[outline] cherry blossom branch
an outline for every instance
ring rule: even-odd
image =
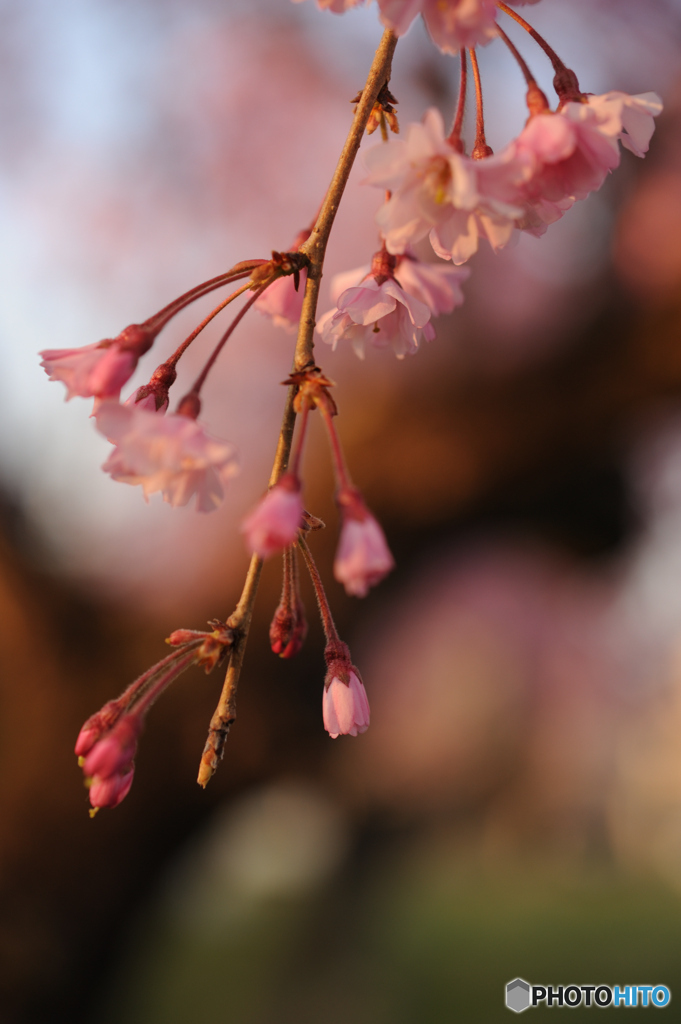
[[[371,113],[381,88],[389,81],[392,58],[398,40],[392,31],[386,30],[374,57],[351,127],[329,188],[309,238],[299,249],[309,260],[306,287],[294,360],[294,370],[301,371],[314,365],[314,334],[316,310],[326,248],[337,210]],[[201,760],[197,781],[204,789],[219,764],[229,729],[236,717],[236,693],[263,563],[259,556],[253,554],[239,604],[227,622],[235,635],[225,680],[218,705],[210,723],[208,736]],[[273,486],[288,467],[296,415],[294,405],[296,386],[290,386],[288,393],[269,485]]]
[[[374,58],[368,77],[357,106],[353,122],[317,220],[307,241],[301,246],[301,250],[310,260],[293,369],[300,372],[314,365],[314,334],[316,310],[326,248],[337,210],[371,113],[381,89],[390,79],[392,57],[398,40],[391,30],[386,30]]]

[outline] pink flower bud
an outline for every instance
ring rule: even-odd
[[[286,474],[279,481],[263,498],[250,515],[242,524],[247,546],[251,552],[265,558],[281,550],[295,541],[301,525],[303,507],[299,480],[291,474]]]
[[[94,745],[86,756],[83,768],[85,775],[100,779],[106,779],[116,775],[126,774],[129,770],[135,755],[142,722],[137,718],[127,714],[116,726]]]
[[[338,499],[344,515],[344,519],[334,565],[334,577],[344,585],[347,593],[352,596],[365,597],[370,587],[375,585],[394,568],[395,563],[380,525],[367,509],[357,492],[346,491],[339,494]]]
[[[302,603],[298,598],[294,607],[287,607],[283,604],[279,605],[276,610],[270,627],[269,636],[272,652],[283,658],[291,658],[298,654],[302,647],[308,631],[308,627]]]
[[[366,731],[370,721],[370,709],[365,689],[355,669],[351,668],[348,672],[341,672],[341,676],[347,677],[347,681],[335,674],[337,664],[333,663],[329,670],[323,696],[323,716],[324,726],[333,739],[342,734],[355,736]]]
[[[131,787],[134,775],[134,766],[124,774],[119,774],[107,779],[95,778],[90,787],[89,794],[92,807],[96,809],[103,808],[113,808],[119,805],[129,792]]]

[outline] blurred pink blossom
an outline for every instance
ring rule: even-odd
[[[276,325],[282,327],[290,333],[297,329],[301,314],[307,276],[307,270],[301,270],[299,278],[299,286],[297,292],[293,275],[283,276],[274,281],[254,304],[255,308],[265,315],[270,317]]]
[[[303,506],[299,480],[291,474],[286,474],[272,487],[242,524],[242,528],[248,549],[262,558],[266,558],[288,546],[296,540],[303,513]]]
[[[382,580],[394,567],[395,563],[386,541],[382,528],[374,517],[368,511],[362,502],[360,507],[353,512],[353,505],[348,511],[344,511],[344,519],[334,563],[334,577],[343,584],[349,595],[360,597],[366,596],[368,589]]]
[[[145,498],[160,490],[165,500],[173,506],[186,505],[193,495],[197,494],[197,511],[207,512],[217,508],[224,496],[224,486],[238,471],[234,448],[230,443],[209,436],[196,421],[187,416],[149,411],[138,406],[122,405],[109,401],[101,404],[96,414],[97,427],[116,447],[102,467],[116,481],[142,486]]]

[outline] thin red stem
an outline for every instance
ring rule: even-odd
[[[512,18],[525,29],[544,51],[551,61],[555,72],[558,73],[565,71],[566,66],[553,49],[547,42],[525,19],[503,2],[498,2],[497,7]]]
[[[234,268],[230,271],[208,281],[204,282],[175,299],[157,313],[145,321],[144,325],[151,328],[156,327],[159,331],[171,318],[188,305],[214,290],[227,284],[250,275],[255,268],[264,264],[268,260],[250,260],[237,265],[238,270]]]
[[[190,390],[189,394],[198,395],[204,383],[206,378],[217,358],[220,352],[235,329],[248,310],[271,283],[271,280],[257,290],[245,304],[236,316],[218,343]]]
[[[352,486],[340,440],[333,421],[333,417],[325,402],[321,401],[318,406],[320,412],[323,418],[327,431],[330,442],[333,460],[339,489],[343,490]]]
[[[524,76],[526,82],[528,86],[536,85],[536,81],[524,59],[512,41],[499,25],[497,25],[497,32],[504,42],[512,54],[519,65]]]
[[[169,367],[175,367],[180,357],[198,335],[219,312],[245,291],[250,288],[250,280],[234,292],[213,309],[194,330],[181,344],[172,356],[167,360],[165,365]]]
[[[474,146],[472,152],[473,158],[478,159],[491,155],[492,151],[486,142],[485,133],[482,88],[477,56],[473,48],[469,48],[468,52],[469,54],[475,84],[476,98],[476,133]]]
[[[299,533],[298,544],[304,559],[313,584],[327,643],[341,643],[340,638],[334,623],[329,604],[320,575],[309,548],[304,538]]]
[[[139,715],[144,715],[169,684],[173,681],[195,661],[197,647],[201,645],[195,643],[189,650],[185,649],[176,652],[167,659],[163,659],[167,665],[167,670],[154,680],[152,684],[148,686],[132,710],[132,714]]]
[[[298,479],[303,447],[307,429],[310,406],[307,400],[305,400],[299,413],[300,419],[300,424],[298,434],[289,465],[289,472]]]
[[[461,135],[465,113],[465,109],[467,89],[467,57],[465,48],[461,48],[460,53],[460,82],[457,108],[453,125],[448,141],[456,148],[463,152],[463,144],[461,140]]]

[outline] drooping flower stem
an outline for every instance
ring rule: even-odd
[[[306,541],[303,536],[299,533],[298,544],[306,564],[315,592],[326,639],[328,645],[341,645],[341,641],[332,616],[329,604],[318,569]]]
[[[259,288],[244,305],[225,332],[216,346],[201,372],[190,390],[190,394],[198,395],[206,379],[220,352],[239,323],[253,304],[267,288],[270,281]]]
[[[452,129],[448,140],[457,151],[463,153],[464,149],[463,143],[461,139],[461,135],[465,113],[465,109],[467,88],[467,56],[465,47],[460,49],[460,81],[457,107]]]
[[[544,51],[549,58],[556,74],[561,74],[567,70],[566,66],[546,40],[519,14],[503,2],[498,2],[496,6],[523,27]]]
[[[539,87],[526,62],[507,34],[497,24],[497,31],[520,67],[528,87],[526,97],[527,106],[531,116],[548,111],[549,105],[545,95]]]
[[[333,421],[333,416],[328,404],[322,400],[318,402],[318,407],[326,428],[330,443],[338,487],[339,490],[343,490],[352,486],[344,455],[338,434]]]
[[[144,322],[144,327],[160,329],[179,312],[188,305],[218,288],[251,275],[252,271],[269,261],[261,259],[255,259],[238,263],[229,271],[225,273],[196,286],[174,300],[154,315]]]
[[[307,428],[310,407],[309,400],[302,400],[300,411],[300,422],[296,444],[290,459],[289,471],[294,477],[299,477],[300,464]]]
[[[392,57],[398,40],[392,31],[386,30],[378,47],[347,138],[332,180],[310,236],[299,249],[309,260],[306,287],[294,360],[294,371],[302,371],[314,366],[314,334],[316,310],[326,248],[337,210],[372,110],[381,88],[389,81]],[[236,716],[236,693],[263,562],[258,555],[253,554],[239,604],[227,622],[235,635],[228,668],[219,702],[210,724],[208,736],[199,768],[198,783],[205,788],[220,761],[229,729]],[[272,487],[288,467],[296,415],[294,404],[296,388],[293,384],[288,391],[275,458],[269,483]]]
[[[476,98],[476,131],[475,142],[471,154],[474,159],[481,159],[492,154],[491,148],[487,145],[485,135],[483,103],[482,88],[480,73],[476,53],[474,48],[469,48],[468,52],[469,54],[475,84]]]
[[[174,368],[184,352],[195,339],[220,311],[251,287],[250,279],[224,300],[210,312],[183,342],[166,362],[166,366],[170,368]]]

